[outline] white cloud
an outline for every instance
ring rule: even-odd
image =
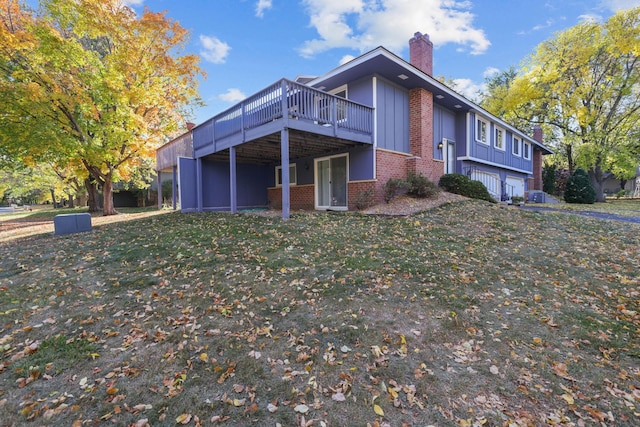
[[[344,55],[339,62],[339,65],[342,65],[356,58],[352,55]]]
[[[483,73],[483,77],[485,78],[489,78],[501,72],[501,70],[495,67],[488,67]]]
[[[221,94],[217,97],[221,100],[232,103],[239,102],[245,99],[246,95],[240,90],[236,88],[229,88],[226,93]]]
[[[264,15],[264,11],[272,8],[272,0],[258,0],[256,4],[256,16],[262,18]]]
[[[139,6],[143,4],[144,2],[144,0],[123,0],[122,3],[126,6]]]
[[[601,0],[602,6],[614,12],[625,9],[629,9],[637,7],[640,7],[640,0]]]
[[[201,44],[204,49],[200,51],[200,55],[207,61],[218,64],[219,63],[224,63],[229,52],[231,48],[228,44],[222,41],[215,37],[210,36],[200,35],[199,39]]]
[[[469,79],[453,79],[452,81],[454,90],[468,99],[472,101],[477,102],[479,98],[479,94],[486,91],[486,84],[484,83],[478,84]]]
[[[474,28],[473,23],[474,16],[470,11],[472,2],[465,0],[423,0],[419,2],[402,0],[302,0],[310,19],[310,25],[318,31],[319,38],[307,40],[299,50],[302,56],[311,57],[318,53],[334,48],[352,48],[362,52],[381,45],[396,51],[404,49],[415,32],[419,31],[428,34],[436,47],[449,43],[457,44],[474,54],[482,54],[491,45],[483,30]]]
[[[602,16],[595,14],[583,14],[578,17],[579,22],[590,23],[595,23],[602,22],[603,20]]]

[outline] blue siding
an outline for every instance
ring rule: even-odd
[[[377,135],[378,147],[391,150],[408,153],[409,149],[409,92],[378,77],[377,82],[377,98],[376,113],[378,129]]]
[[[438,144],[442,142],[444,138],[457,142],[456,116],[455,113],[438,105],[434,105],[433,131],[434,145],[434,159],[443,160],[443,150],[437,149]]]
[[[366,79],[362,79],[348,84],[348,99],[355,102],[370,106],[373,106],[373,92],[372,81],[371,77]]]
[[[237,164],[237,203],[239,208],[267,206],[267,183],[274,180],[272,169],[266,166],[249,164]],[[203,160],[202,165],[203,195],[203,210],[213,210],[230,209],[230,165],[225,162],[209,162]]]
[[[532,172],[533,168],[533,164],[532,159],[527,160],[522,157],[515,156],[512,149],[513,139],[513,133],[499,125],[505,132],[505,150],[500,150],[494,147],[495,132],[496,124],[491,122],[487,117],[479,116],[489,123],[488,130],[488,145],[476,141],[475,136],[476,118],[476,114],[470,114],[470,130],[469,134],[471,140],[469,144],[471,151],[466,155],[479,160],[482,160],[504,166]],[[523,151],[521,147],[521,156]]]
[[[359,148],[349,151],[349,174],[350,172],[349,181],[368,180],[373,179],[373,165],[374,149],[370,145],[365,147]]]
[[[196,183],[197,178],[196,169],[196,160],[185,158],[179,158],[178,161],[179,185],[180,202],[181,210],[186,212],[189,211],[195,211],[197,208],[197,189],[198,187]]]
[[[372,146],[364,146],[345,151],[332,153],[329,155],[337,155],[345,153],[349,153],[349,181],[369,180],[373,179],[373,162],[374,150]],[[314,184],[314,161],[315,157],[305,157],[289,163],[296,164],[296,170],[297,174],[296,181],[296,185],[303,185]],[[268,180],[268,186],[272,187],[275,186],[275,168],[281,164],[273,164],[269,167],[271,175]]]

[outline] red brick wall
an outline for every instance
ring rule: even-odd
[[[535,149],[533,151],[533,173],[534,177],[533,182],[533,189],[538,190],[543,190],[542,171],[542,154],[541,150]]]
[[[375,195],[376,203],[384,203],[384,185],[389,179],[394,178],[406,179],[407,175],[407,168],[408,164],[407,160],[411,157],[410,155],[378,149],[376,152],[376,172]]]
[[[433,160],[433,94],[425,89],[419,88],[410,91],[409,98],[409,109],[410,113],[409,132],[410,152],[415,157],[408,161],[408,170],[414,173],[423,175],[432,181],[437,182],[444,173],[444,162]]]
[[[359,196],[362,200],[360,202],[365,204],[365,208],[377,204],[375,190],[376,182],[372,180],[370,181],[364,181],[348,182],[348,209],[351,211],[359,210],[357,205]],[[366,196],[366,192],[370,190],[372,191],[370,196]]]
[[[297,210],[315,210],[315,185],[303,185],[301,186],[290,186],[290,208],[292,211]],[[377,202],[375,191],[376,181],[373,180],[369,181],[348,182],[348,210],[357,210],[357,200],[359,193],[363,199],[365,194],[369,190],[374,190],[369,199],[371,205]],[[278,188],[269,188],[268,193],[269,207],[278,210],[282,208],[281,189],[279,186]]]
[[[301,185],[299,186],[290,186],[290,210],[315,210],[314,185]],[[282,192],[280,187],[276,188],[268,188],[268,199],[269,207],[273,209],[282,209]]]
[[[409,40],[410,56],[410,63],[422,71],[429,75],[432,75],[433,69],[433,45],[428,35],[424,35],[419,32],[415,32],[414,37]]]

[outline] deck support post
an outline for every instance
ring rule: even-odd
[[[285,127],[281,132],[281,166],[282,176],[281,181],[282,185],[281,189],[282,197],[282,218],[287,221],[290,217],[290,181],[289,158],[289,129]]]
[[[236,159],[236,148],[232,146],[229,150],[230,174],[230,209],[233,214],[237,213],[237,186]]]
[[[163,200],[162,199],[162,190],[161,186],[162,182],[162,171],[158,171],[157,174],[157,195],[158,199],[157,204],[158,209],[162,209]]]
[[[196,161],[196,186],[197,212],[203,212],[203,193],[202,170],[202,158],[198,158]]]
[[[177,210],[178,188],[178,179],[177,166],[173,166],[172,171],[172,206],[173,210]]]

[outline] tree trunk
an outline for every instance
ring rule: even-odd
[[[70,208],[75,208],[74,201],[74,199],[72,195],[68,193],[67,192],[68,199],[68,203]]]
[[[104,181],[103,186],[103,216],[114,215],[118,214],[114,207],[113,198],[112,184],[111,176],[107,176]]]
[[[604,194],[604,175],[599,165],[597,165],[589,171],[589,173],[594,189],[596,193],[596,202],[606,202]]]
[[[57,208],[56,203],[55,192],[54,188],[50,188],[51,197],[52,199],[52,203],[55,210]]]
[[[575,163],[573,157],[572,145],[570,144],[566,144],[568,145],[565,145],[567,160],[568,164],[569,176],[573,175],[575,168]]]
[[[89,212],[92,213],[99,212],[100,208],[99,203],[99,198],[98,200],[99,195],[96,183],[91,177],[85,178],[85,187],[87,191],[88,195],[88,204]]]

